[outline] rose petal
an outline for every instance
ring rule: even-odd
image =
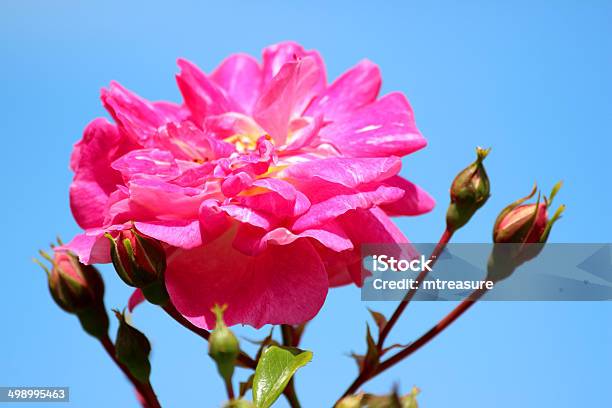
[[[178,85],[185,102],[186,106],[190,109],[194,123],[200,127],[207,115],[213,115],[236,110],[236,106],[228,97],[225,92],[221,87],[211,80],[196,66],[192,63],[183,59],[179,59],[177,63],[182,71],[176,77]]]
[[[263,127],[274,140],[278,146],[284,145],[288,135],[290,121],[295,115],[300,116],[308,104],[317,94],[320,90],[316,85],[321,83],[320,81],[323,74],[313,58],[306,57],[298,61],[286,63],[263,90],[255,106],[253,116],[259,125]]]
[[[300,45],[294,42],[288,41],[269,46],[263,50],[263,64],[262,69],[263,81],[262,86],[265,87],[280,71],[283,66],[287,63],[296,61],[305,57],[309,57],[313,59],[319,68],[323,75],[320,79],[320,82],[316,85],[317,89],[323,89],[326,81],[325,74],[325,68],[323,60],[317,51],[313,50],[306,50]]]
[[[313,204],[308,211],[297,219],[292,226],[292,231],[302,231],[323,225],[332,220],[352,210],[361,209],[367,209],[381,204],[398,200],[405,193],[401,189],[392,187],[380,186],[375,189],[370,191],[361,191],[348,194],[336,195],[324,201]]]
[[[397,174],[401,168],[401,160],[397,157],[392,156],[381,158],[332,158],[322,159],[299,163],[290,166],[284,170],[281,176],[295,179],[302,185],[315,185],[321,180],[339,184],[351,188],[356,188],[362,185],[370,183],[379,182],[387,179]]]
[[[111,124],[105,119],[96,119],[87,126],[84,132],[82,140],[75,145],[71,161],[75,176],[70,188],[70,205],[74,218],[83,229],[101,227],[104,219],[104,212],[109,195],[113,192],[122,181],[120,173],[110,167],[111,162],[125,151],[125,145],[122,141],[122,137],[115,126]]]
[[[95,234],[91,233],[85,233],[76,235],[69,243],[61,247],[68,250],[69,250],[78,256],[80,261],[85,264],[108,263],[111,261],[110,256],[110,244],[107,238],[103,236],[103,231],[99,231]]]
[[[165,150],[151,149],[138,149],[130,152],[122,156],[118,159],[111,163],[111,167],[121,173],[126,181],[138,177],[155,176],[161,179],[168,179],[177,177],[179,174],[179,168],[171,153]]]
[[[242,54],[235,54],[224,60],[211,75],[210,78],[220,86],[239,106],[244,113],[251,114],[254,104],[259,96],[262,80],[262,71],[256,59],[248,55]]]
[[[328,285],[327,275],[318,255],[310,243],[303,239],[284,246],[270,245],[266,251],[255,257],[245,255],[232,248],[228,241],[232,237],[223,237],[210,244],[189,250],[178,250],[169,260],[166,276],[166,285],[172,301],[181,314],[197,326],[208,329],[213,328],[216,321],[210,309],[216,304],[228,304],[224,319],[228,325],[245,324],[258,328],[266,324],[300,324],[314,317],[321,307],[326,297]]]
[[[351,115],[346,115],[325,127],[319,132],[320,139],[335,146],[343,155],[353,157],[384,157],[392,155],[403,156],[425,147],[426,141],[416,127],[413,111],[405,97],[400,93],[391,93],[372,103],[354,111]]]
[[[169,114],[168,109],[168,105],[164,104],[157,105],[129,91],[118,83],[113,81],[110,85],[108,89],[101,89],[101,98],[104,106],[115,120],[121,130],[132,140],[143,146],[147,146],[151,137],[156,133],[158,128],[174,118],[175,114]]]
[[[134,225],[139,231],[148,236],[159,240],[172,246],[186,249],[190,249],[201,245],[202,243],[199,218],[194,220],[165,220],[145,222],[135,222]]]
[[[131,314],[133,311],[137,306],[145,301],[145,298],[143,293],[141,289],[136,289],[132,294],[129,299],[128,302],[128,309]]]
[[[315,99],[306,112],[306,115],[311,116],[322,115],[329,120],[334,120],[376,100],[380,89],[382,80],[380,75],[380,71],[377,66],[368,60],[364,60],[343,74],[338,78],[320,95]]]
[[[435,205],[435,201],[427,192],[411,182],[399,176],[394,176],[384,181],[384,185],[400,188],[406,192],[398,201],[381,205],[381,207],[389,216],[410,216],[419,215],[431,211]]]

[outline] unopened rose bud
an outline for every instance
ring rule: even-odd
[[[90,265],[85,265],[79,262],[76,256],[67,251],[55,250],[53,259],[43,251],[40,251],[41,255],[52,263],[51,270],[39,263],[47,272],[49,289],[53,299],[64,311],[77,315],[85,331],[95,337],[101,337],[107,333],[109,324],[103,301],[104,291],[104,283],[97,269]]]
[[[219,372],[226,382],[230,381],[233,374],[236,363],[240,350],[238,340],[231,330],[228,328],[223,319],[223,314],[227,307],[226,305],[222,306],[215,305],[213,311],[216,316],[216,325],[209,339],[209,354],[216,363]]]
[[[476,149],[477,159],[469,166],[460,172],[455,178],[451,186],[450,193],[451,202],[447,212],[447,231],[454,232],[466,224],[480,207],[482,207],[490,195],[490,184],[483,162],[491,150],[479,148]]]
[[[65,251],[56,251],[52,263],[52,268],[48,277],[50,291],[55,302],[64,310],[69,313],[76,313],[89,307],[99,301],[103,296],[104,291],[103,282],[99,274],[93,266],[81,264],[75,256]]]
[[[489,261],[489,276],[495,280],[504,279],[523,263],[535,258],[541,251],[548,238],[553,225],[560,217],[566,206],[561,205],[550,219],[548,212],[554,198],[561,187],[562,183],[558,182],[554,187],[549,198],[545,197],[541,200],[539,195],[536,203],[522,204],[533,197],[538,189],[535,185],[530,194],[510,204],[499,214],[494,225],[493,234],[494,248]]]
[[[145,335],[140,331],[131,325],[125,313],[114,310],[119,323],[115,345],[115,352],[117,359],[129,369],[131,374],[139,381],[144,384],[148,383],[151,370],[151,365],[149,360],[149,356],[151,349],[150,343]]]
[[[166,267],[166,257],[163,247],[157,240],[144,236],[134,229],[119,231],[118,237],[106,234],[111,243],[111,258],[116,271],[123,281],[130,286],[142,289],[145,298],[155,304],[164,304],[168,299],[164,281],[164,274]]]

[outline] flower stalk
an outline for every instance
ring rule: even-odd
[[[101,337],[100,341],[103,347],[109,356],[117,366],[124,374],[132,384],[143,408],[162,408],[153,389],[149,381],[144,383],[139,381],[130,371],[126,366],[119,361],[116,355],[116,350],[115,346],[108,335]]]
[[[371,375],[359,375],[347,389],[342,396],[334,405],[335,406],[345,397],[353,394],[364,384],[368,381],[406,358],[421,348],[447,328],[461,316],[483,296],[487,292],[487,288],[475,290],[454,309],[428,331],[408,346],[393,356],[381,362],[376,369]]]
[[[382,330],[377,343],[378,350],[381,351],[384,347],[384,342],[400,317],[415,295],[418,289],[427,276],[429,270],[425,269],[420,272],[416,279],[419,283],[418,288],[409,290],[405,297],[399,304],[389,320]],[[432,252],[429,258],[431,267],[434,266],[439,256],[449,242],[453,235],[453,233],[447,229],[443,233],[438,243]]]

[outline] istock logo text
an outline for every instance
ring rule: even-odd
[[[382,255],[374,255],[372,266],[374,272],[397,271],[403,272],[410,271],[417,272],[428,271],[432,271],[430,264],[433,260],[431,259],[426,259],[424,255],[422,255],[418,258],[410,260],[404,259],[399,259],[399,260],[392,256]]]

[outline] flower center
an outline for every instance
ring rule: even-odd
[[[224,139],[225,142],[231,143],[235,145],[236,149],[239,153],[243,153],[256,149],[258,136],[250,134],[236,134],[231,136]]]

